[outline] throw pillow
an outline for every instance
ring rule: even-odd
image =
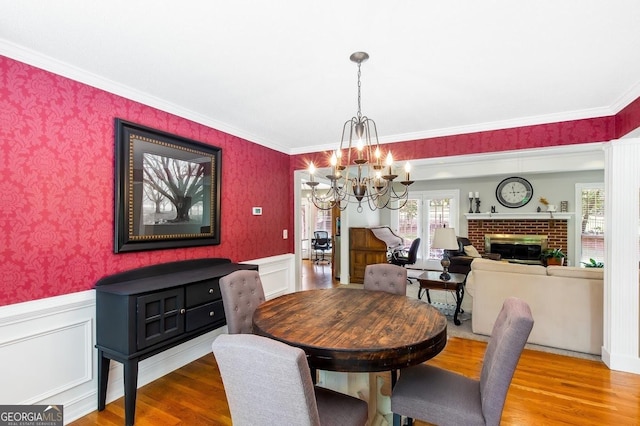
[[[463,247],[465,254],[468,256],[476,258],[480,258],[481,256],[475,247],[471,245],[469,245]]]

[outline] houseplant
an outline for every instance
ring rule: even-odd
[[[540,257],[542,261],[545,266],[554,265],[558,265],[563,266],[566,256],[559,247],[554,249],[546,249],[542,252]]]
[[[597,261],[595,259],[591,258],[590,257],[589,262],[581,262],[582,266],[583,264],[585,268],[603,268],[605,263]]]

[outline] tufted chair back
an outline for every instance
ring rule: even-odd
[[[259,305],[265,301],[265,296],[259,273],[252,270],[239,270],[222,277],[219,281],[223,303],[229,334],[252,334],[252,317],[255,310]]]
[[[222,334],[214,340],[212,347],[224,386],[233,425],[293,425],[297,426],[350,425],[365,426],[368,416],[368,406],[365,401],[321,387],[314,386],[304,350],[272,339],[256,335],[242,334],[230,335]]]
[[[403,369],[393,389],[391,400],[391,409],[394,414],[394,424],[399,424],[401,416],[419,419],[430,424],[445,425],[466,425],[499,426],[507,394],[517,365],[534,323],[530,308],[523,300],[510,297],[504,300],[502,308],[494,324],[485,353],[479,380],[464,376],[456,372],[425,363]]]
[[[402,295],[406,295],[407,277],[407,270],[400,266],[385,263],[368,265],[365,267],[364,285],[364,290],[383,291],[394,294]]]

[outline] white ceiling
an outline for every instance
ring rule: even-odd
[[[376,121],[382,142],[394,141],[615,114],[640,94],[640,0],[443,1],[377,1],[331,0],[320,1],[180,0],[55,0],[0,0],[0,54],[13,58],[153,106],[291,155],[335,148],[344,122],[356,114],[356,65],[348,60],[351,53],[362,49],[372,57],[362,65],[362,113]]]

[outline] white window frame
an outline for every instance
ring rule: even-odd
[[[575,205],[574,244],[573,262],[571,266],[581,266],[582,250],[582,222],[581,218],[582,206],[582,194],[583,190],[595,189],[605,191],[605,186],[603,182],[594,182],[592,183],[575,183],[575,200],[574,205]],[[605,195],[605,200],[606,198],[606,192]]]

